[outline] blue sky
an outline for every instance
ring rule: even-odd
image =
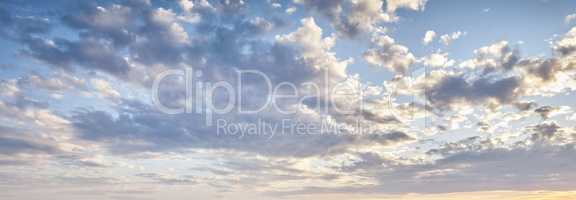
[[[278,0],[256,1],[230,0],[132,0],[76,2],[68,1],[7,1],[0,2],[0,199],[285,199],[469,199],[501,198],[522,200],[532,198],[562,199],[574,196],[576,138],[575,115],[576,66],[576,2],[567,0],[497,1],[421,0]]]

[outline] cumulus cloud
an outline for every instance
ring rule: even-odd
[[[83,38],[78,41],[71,41],[63,39],[49,40],[35,38],[30,40],[26,41],[27,46],[27,50],[24,51],[25,54],[37,59],[43,61],[56,67],[72,70],[76,66],[80,66],[89,69],[100,70],[119,75],[126,74],[130,68],[128,61],[123,57],[116,54],[114,47],[109,44],[99,42],[99,41],[92,38]]]
[[[447,67],[451,66],[455,64],[455,61],[449,58],[447,53],[437,52],[439,53],[433,53],[427,56],[422,59],[423,64],[434,67]]]
[[[404,74],[408,72],[410,66],[415,62],[415,58],[408,48],[396,43],[394,39],[386,35],[373,38],[373,43],[375,44],[375,48],[372,48],[363,53],[363,58],[369,63],[378,66],[387,68],[394,72],[398,74]]]
[[[576,27],[573,27],[573,28],[558,40],[554,42],[552,48],[563,56],[567,56],[572,54],[575,51],[576,47]]]
[[[133,105],[124,103],[119,106],[127,109],[116,117],[105,111],[91,111],[79,112],[73,117],[75,129],[79,131],[81,138],[110,144],[114,151],[120,153],[135,153],[143,150],[150,151],[169,151],[177,149],[200,149],[205,148],[228,149],[246,152],[265,152],[270,156],[283,156],[306,157],[322,154],[329,154],[342,151],[353,146],[364,144],[383,145],[389,145],[414,140],[410,135],[388,128],[382,128],[374,127],[373,136],[361,132],[357,135],[321,134],[314,132],[302,135],[293,133],[274,135],[274,132],[266,132],[261,135],[244,135],[240,140],[234,136],[221,136],[215,133],[222,130],[203,125],[202,116],[188,115],[169,116],[155,111],[152,106],[140,103]],[[322,84],[326,77],[329,85],[321,85],[327,88],[334,83],[344,80],[348,76],[345,70],[349,60],[339,60],[330,50],[336,41],[334,36],[324,37],[322,29],[316,24],[314,18],[306,18],[301,21],[302,25],[294,32],[276,37],[275,43],[268,52],[275,59],[266,61],[253,60],[257,65],[250,69],[260,69],[258,65],[273,64],[284,69],[268,68],[260,68],[274,81],[291,81],[295,83],[302,81],[316,81]],[[317,112],[315,104],[305,105],[309,107],[311,114],[301,113],[293,115],[280,115],[272,111],[258,117],[250,115],[236,115],[232,113],[228,115],[218,116],[237,124],[244,124],[255,123],[257,119],[264,120],[269,123],[277,123],[282,119],[294,119],[296,122],[319,126],[322,122]],[[356,119],[364,119],[372,125],[398,124],[398,120],[386,115],[362,110],[351,115],[340,115],[336,112],[326,112],[338,123],[351,123]],[[110,84],[93,79],[92,83],[98,91],[104,94],[119,94],[111,89]],[[242,93],[243,97],[256,101],[261,101],[269,94],[251,95],[253,93]],[[355,99],[342,99],[337,102],[327,102],[341,104],[355,108]],[[314,96],[322,103],[329,101],[321,96]],[[297,77],[291,76],[283,70],[288,70],[299,75]],[[302,106],[288,103],[279,106],[286,107]],[[226,72],[227,68],[213,68],[222,72]],[[207,64],[215,64],[210,59]],[[255,84],[250,87],[263,87]],[[106,129],[98,128],[105,124]],[[159,124],[152,121],[164,122]],[[271,151],[272,146],[276,149]]]
[[[334,21],[337,21],[340,16],[340,14],[342,11],[342,5],[344,1],[340,0],[332,1],[312,1],[305,0],[301,1],[297,1],[297,3],[300,3],[320,13],[325,16]]]
[[[313,1],[303,0],[305,1],[298,1],[307,7],[320,13],[329,19],[334,27],[343,35],[353,37],[365,31],[373,31],[378,29],[374,26],[378,23],[390,20],[390,16],[382,11],[383,2],[379,0],[343,1],[339,0],[335,1]]]
[[[556,79],[556,75],[562,70],[562,67],[557,59],[525,59],[517,65],[523,67],[526,72],[530,75],[539,79],[544,82],[554,81]]]
[[[176,15],[173,11],[161,8],[158,8],[144,16],[145,24],[142,28],[141,38],[133,44],[132,51],[134,59],[147,64],[178,64],[183,58],[183,49],[190,44],[188,33],[184,29],[177,20]]]
[[[355,1],[347,0],[325,1],[318,1],[300,0],[295,2],[302,4],[306,7],[323,15],[329,19],[334,27],[344,36],[353,37],[365,32],[384,32],[386,29],[379,25],[380,24],[386,22],[393,22],[399,20],[395,13],[400,8],[418,11],[423,11],[427,0],[390,0],[386,1],[380,0],[361,0]]]
[[[107,7],[98,6],[98,7],[87,5],[81,7],[78,13],[64,16],[62,20],[64,23],[73,28],[81,30],[94,37],[101,37],[109,39],[117,46],[126,45],[132,42],[136,36],[133,30],[135,27],[133,22],[137,20],[139,14],[137,9],[128,5],[114,4]]]
[[[467,34],[466,33],[466,32],[457,31],[449,34],[447,34],[441,35],[439,38],[441,43],[447,46],[448,45],[452,43],[454,41]]]
[[[179,0],[178,3],[179,6],[185,11],[190,12],[191,10],[194,6],[194,2],[193,2],[189,0]]]
[[[507,41],[500,41],[493,44],[479,48],[474,51],[475,57],[474,59],[468,60],[461,63],[461,66],[472,68],[482,69],[486,72],[490,72],[498,69],[509,70],[520,60],[520,56],[518,50],[510,45]]]
[[[481,104],[491,102],[495,102],[499,104],[508,104],[514,102],[520,94],[519,87],[520,89],[522,83],[518,78],[514,77],[503,78],[494,80],[489,78],[482,78],[474,80],[469,80],[461,76],[447,76],[444,77],[431,87],[426,89],[425,94],[428,100],[434,105],[440,108],[449,108],[460,103],[464,103]]]
[[[425,45],[427,45],[433,41],[436,36],[436,32],[432,31],[433,30],[430,30],[426,31],[424,36],[422,40],[422,43]]]
[[[531,139],[534,141],[548,141],[555,137],[557,132],[561,129],[561,127],[555,123],[551,122],[552,123],[545,123],[536,125],[532,127],[533,131],[536,132],[532,135]]]
[[[338,79],[342,79],[346,77],[346,68],[350,60],[346,60],[340,61],[328,51],[334,46],[336,38],[335,36],[323,37],[322,30],[315,22],[313,18],[306,18],[301,21],[302,25],[299,29],[292,33],[286,35],[278,36],[276,39],[278,46],[276,47],[282,49],[272,49],[275,50],[290,50],[284,48],[293,48],[298,51],[301,55],[297,55],[296,58],[307,63],[303,66],[297,65],[291,67],[303,67],[300,69],[294,69],[297,71],[307,71],[308,75],[304,74],[301,75],[308,76],[312,75],[317,76],[326,71],[330,76]],[[273,53],[283,53],[277,51]]]
[[[412,10],[416,10],[416,11],[420,10],[424,10],[427,0],[388,0],[386,9],[390,12],[394,12],[395,11],[399,8],[404,8]]]
[[[378,31],[383,31],[382,28],[377,26],[378,23],[392,20],[391,13],[383,13],[382,10],[383,2],[378,0],[361,0],[363,1],[352,2],[352,8],[350,12],[345,19],[344,23],[338,28],[349,35],[356,35],[360,32],[364,32],[367,31],[371,32]]]

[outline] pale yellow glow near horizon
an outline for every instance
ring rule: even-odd
[[[313,199],[324,199],[369,200],[576,200],[576,191],[486,191],[482,192],[469,192],[455,193],[433,194],[417,194],[395,195],[358,195],[350,196],[349,194],[333,195],[306,195],[306,197],[313,197]],[[301,198],[304,199],[310,199],[308,198]],[[299,198],[293,198],[296,199],[301,199]]]
[[[480,192],[458,193],[441,194],[425,195],[408,195],[399,198],[397,197],[388,199],[409,200],[493,200],[491,199],[498,200],[576,200],[576,192],[572,191],[568,192],[537,191],[536,191],[492,191],[488,192]]]

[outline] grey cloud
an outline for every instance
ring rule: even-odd
[[[302,174],[307,172],[305,171],[289,167],[294,164],[292,160],[261,160],[250,158],[231,158],[222,163],[222,167],[225,168],[228,174],[235,173],[247,173],[256,176],[259,174],[263,175],[272,171],[281,172],[284,174],[289,174],[295,176]]]
[[[139,37],[141,38],[135,42],[131,48],[132,56],[137,60],[146,64],[156,64],[160,63],[167,64],[176,64],[182,61],[185,48],[189,45],[189,39],[188,34],[181,25],[177,22],[176,15],[173,11],[160,8],[147,13],[142,17],[144,21],[144,26],[140,28]]]
[[[224,12],[236,12],[246,7],[246,2],[243,0],[226,0],[224,1],[218,1],[216,2],[216,6],[220,8]]]
[[[44,18],[40,16],[18,16],[9,12],[4,6],[0,4],[0,37],[4,37],[10,39],[18,41],[19,40],[25,40],[35,36],[47,33],[52,29],[52,25],[48,18]]]
[[[543,106],[534,110],[535,113],[539,114],[542,118],[543,119],[548,119],[550,114],[555,111],[559,109],[551,106]]]
[[[308,156],[338,151],[357,140],[350,136],[330,135],[283,135],[275,136],[271,139],[258,136],[248,136],[242,139],[231,137],[217,137],[216,132],[213,128],[203,126],[201,117],[192,115],[177,115],[173,116],[161,114],[147,105],[120,113],[116,118],[107,113],[98,111],[80,111],[70,118],[79,132],[81,137],[85,139],[111,143],[114,150],[135,152],[147,150],[155,151],[170,150],[181,148],[218,148],[242,150],[282,156]],[[312,19],[303,20],[303,26],[295,32],[282,36],[274,45],[269,45],[253,42],[247,37],[253,30],[253,23],[238,23],[233,28],[216,25],[207,37],[196,41],[191,48],[206,59],[204,63],[205,68],[201,67],[205,80],[234,80],[233,66],[242,69],[255,69],[260,70],[271,78],[274,83],[281,81],[289,81],[296,84],[303,81],[312,80],[327,71],[331,77],[343,78],[341,72],[346,67],[346,61],[340,61],[328,51],[330,44],[326,42],[329,38],[322,38],[321,30]],[[253,122],[264,117],[232,115],[226,116],[221,116],[237,123]],[[241,91],[248,101],[263,100],[266,94],[245,92]],[[298,116],[278,116],[263,119],[276,123],[282,119],[298,119]],[[249,45],[253,48],[262,48],[245,55],[240,48],[245,45]],[[252,87],[261,88],[262,84],[257,83],[248,83]],[[161,11],[165,14],[170,15],[169,11]],[[266,113],[266,115],[274,116],[274,113]],[[313,41],[303,40],[312,37]]]
[[[24,166],[29,165],[32,163],[29,161],[22,160],[6,159],[0,159],[0,166]]]
[[[434,148],[427,151],[426,153],[432,155],[436,154],[445,155],[449,155],[454,154],[459,152],[472,151],[478,151],[483,150],[489,148],[494,148],[495,144],[493,143],[496,141],[489,140],[485,140],[478,136],[472,136],[474,137],[469,137],[461,140],[457,142],[446,143],[441,145],[441,147]]]
[[[351,21],[348,14],[356,13],[358,15],[363,16],[371,13],[363,12],[370,7],[366,6],[355,7],[354,9],[350,9],[351,6],[349,1],[339,0],[326,0],[318,1],[310,0],[306,0],[301,2],[307,8],[314,11],[319,13],[327,18],[331,21],[333,27],[342,35],[350,37],[354,37],[363,31],[362,28],[366,28],[366,26],[371,26],[372,20],[368,17],[364,18],[364,21]],[[360,1],[361,5],[365,1]],[[363,25],[364,23],[368,23],[368,25]]]
[[[303,135],[292,133],[284,135],[260,135],[250,135],[240,138],[233,136],[218,136],[214,127],[207,127],[202,124],[203,120],[201,116],[187,115],[166,115],[159,113],[148,105],[140,104],[123,111],[115,118],[109,113],[98,111],[80,111],[70,118],[79,132],[81,138],[110,144],[111,150],[117,153],[137,153],[143,151],[174,151],[193,148],[228,149],[249,152],[256,152],[271,156],[305,157],[337,153],[357,144],[375,143],[386,145],[412,140],[410,136],[401,132],[387,131],[360,136],[312,133]],[[217,77],[228,81],[233,71],[230,65],[234,64],[242,69],[257,69],[268,75],[273,82],[288,81],[295,83],[312,80],[323,74],[321,70],[333,73],[346,65],[332,56],[323,42],[330,38],[322,38],[321,31],[311,19],[303,22],[303,27],[293,33],[281,37],[282,39],[271,46],[253,42],[242,36],[245,34],[234,30],[253,31],[251,27],[241,28],[247,24],[239,23],[237,27],[230,28],[214,26],[214,38],[210,37],[192,44],[201,55],[206,55],[206,59],[203,78],[210,80]],[[227,116],[219,116],[237,124],[252,123],[259,119],[274,123],[284,119],[291,119],[312,124],[320,123],[315,119],[309,120],[296,115],[277,115],[272,112],[263,116],[231,114]],[[366,111],[359,115],[373,123],[400,123],[396,118],[371,114]],[[251,55],[242,54],[240,47],[247,44],[260,48]],[[241,93],[249,99],[262,99],[266,94]],[[257,83],[248,83],[257,88],[262,87]],[[315,38],[311,41],[301,39],[309,37]],[[309,56],[301,57],[302,53]],[[331,76],[339,77],[340,74]]]
[[[308,7],[326,16],[330,19],[335,20],[336,20],[341,16],[339,16],[342,11],[342,8],[343,0],[320,0],[316,1],[310,0],[306,0],[301,2]]]
[[[209,6],[195,5],[194,9],[203,19],[194,29],[198,33],[189,33],[183,26],[176,13],[169,9],[159,8],[155,9],[146,4],[135,4],[128,2],[102,4],[88,3],[79,3],[78,12],[73,12],[62,17],[62,21],[70,27],[79,31],[77,36],[81,39],[75,41],[61,38],[49,39],[38,37],[27,38],[23,42],[27,48],[22,53],[55,66],[67,69],[72,69],[78,66],[90,70],[100,70],[124,78],[134,67],[128,60],[147,65],[164,64],[171,67],[184,63],[202,68],[215,73],[220,70],[226,71],[234,67],[260,69],[271,76],[286,77],[296,70],[302,70],[303,75],[310,74],[310,70],[302,67],[306,65],[302,59],[294,58],[297,51],[283,44],[271,45],[253,38],[281,24],[277,20],[271,21],[260,17],[250,18],[240,12],[221,12],[231,6],[236,8],[241,4],[226,1]],[[289,76],[301,78],[306,76]],[[294,68],[284,70],[285,67]],[[269,66],[278,66],[273,68]]]
[[[37,143],[35,143],[28,141],[15,138],[0,137],[0,154],[5,154],[9,155],[21,153],[52,153],[57,151],[56,149],[48,145]]]
[[[535,107],[539,105],[538,104],[534,102],[517,102],[514,104],[516,108],[517,108],[521,111],[524,111],[531,110]]]
[[[274,195],[286,196],[307,194],[340,193],[348,193],[352,192],[400,194],[409,192],[426,193],[466,192],[493,190],[535,190],[541,188],[543,183],[549,188],[560,190],[569,190],[571,186],[571,180],[575,177],[573,173],[574,160],[572,155],[576,152],[574,144],[556,145],[549,143],[545,145],[516,145],[509,147],[505,147],[497,141],[486,140],[478,137],[473,137],[458,142],[445,144],[438,149],[434,149],[428,153],[443,156],[431,163],[411,164],[396,164],[389,162],[374,154],[366,154],[359,156],[362,160],[344,169],[351,170],[365,169],[360,173],[356,173],[356,175],[375,178],[379,183],[373,186],[351,187],[305,187],[299,190],[277,192],[273,192]]]
[[[350,5],[347,5],[349,8],[346,14],[342,18],[341,16],[340,22],[335,25],[335,28],[344,35],[350,37],[354,37],[366,33],[377,32],[385,29],[379,26],[382,22],[390,22],[396,20],[396,17],[394,11],[388,10],[388,12],[384,12],[384,7],[386,7],[386,1],[382,0],[361,0],[359,1],[350,1]]]
[[[89,69],[100,70],[121,76],[129,71],[130,67],[126,59],[119,55],[111,45],[92,38],[82,38],[78,41],[71,41],[63,39],[49,40],[35,38],[26,41],[27,48],[23,53],[42,61],[43,61],[57,67],[71,70],[77,65]]]
[[[275,26],[275,23],[269,21],[263,18],[259,17],[255,17],[255,18],[250,19],[240,23],[236,31],[239,31],[239,33],[243,33],[248,35],[259,34],[269,31]]]
[[[92,3],[86,3],[79,5],[79,12],[62,17],[62,21],[70,27],[80,30],[79,35],[86,38],[97,38],[104,43],[109,41],[115,49],[116,53],[127,50],[131,55],[135,59],[146,64],[155,64],[159,63],[170,64],[174,64],[182,61],[186,46],[187,34],[177,20],[177,16],[172,10],[160,8],[156,9],[149,7],[148,3],[140,3],[122,2],[117,4],[109,4],[98,6]]]
[[[558,59],[553,58],[549,59],[527,59],[520,62],[517,64],[530,75],[538,78],[545,82],[549,82],[556,79],[556,74],[563,70],[561,65]]]
[[[458,103],[458,101],[464,101],[470,103],[484,103],[488,100],[493,99],[502,104],[507,104],[511,103],[517,99],[519,92],[517,89],[521,88],[521,81],[516,77],[510,77],[493,80],[489,78],[481,78],[476,80],[470,81],[461,76],[448,76],[443,78],[435,85],[425,91],[426,98],[434,105],[440,108],[450,108],[453,103]]]
[[[533,126],[531,128],[534,133],[533,135],[532,133],[531,139],[536,142],[540,142],[545,141],[543,142],[548,142],[557,135],[561,128],[560,126],[553,122],[549,122],[551,123],[544,123]]]
[[[383,145],[387,145],[401,143],[403,142],[415,140],[415,138],[403,132],[395,131],[390,131],[392,132],[382,133],[378,133],[368,134],[360,138],[362,139],[359,140],[363,140],[369,143],[373,142],[378,143]]]
[[[401,121],[394,116],[392,115],[380,116],[370,111],[366,110],[362,110],[361,112],[360,110],[360,115],[366,120],[372,121],[378,123],[386,124],[391,123],[401,123]]]
[[[306,157],[318,155],[327,155],[342,152],[355,145],[373,143],[388,145],[413,140],[411,136],[401,132],[384,132],[377,134],[361,134],[357,135],[347,134],[322,133],[315,129],[300,133],[290,132],[287,126],[275,132],[263,130],[257,134],[231,135],[224,133],[219,134],[216,126],[209,127],[204,125],[203,116],[192,114],[170,115],[159,113],[146,105],[142,107],[130,108],[122,112],[116,117],[101,111],[77,111],[76,115],[70,117],[79,133],[81,138],[108,144],[113,152],[124,154],[137,153],[144,151],[175,151],[189,149],[227,149],[248,152],[255,152],[270,156],[291,157]],[[318,127],[321,125],[319,121],[302,119],[297,115],[272,115],[268,112],[266,116],[238,115],[231,113],[227,116],[217,116],[231,123],[238,124],[255,123],[259,120],[272,124],[280,124],[284,120],[291,120],[295,123],[304,123]]]
[[[509,150],[505,149],[497,149],[478,152],[466,152],[450,156],[437,162],[437,168],[441,169],[445,166],[448,167],[460,164],[467,164],[472,167],[462,169],[453,176],[441,176],[436,180],[429,181],[428,184],[433,183],[442,183],[447,179],[466,181],[466,184],[455,185],[451,188],[460,191],[495,190],[510,189],[514,188],[533,189],[538,188],[542,181],[546,181],[549,187],[559,188],[567,188],[571,175],[572,167],[559,163],[572,162],[568,155],[574,153],[574,149],[569,147],[558,147],[560,148],[540,149],[537,148],[528,150],[518,149]],[[444,187],[429,187],[428,192],[440,192],[447,191]],[[565,177],[555,180],[547,179],[549,175],[555,173],[561,174]]]
[[[62,21],[70,27],[84,31],[82,34],[90,35],[94,37],[98,37],[107,38],[114,42],[115,46],[121,46],[130,44],[135,38],[134,30],[136,29],[136,25],[139,20],[138,17],[139,12],[134,8],[125,5],[117,4],[113,6],[105,7],[98,7],[91,3],[83,3],[78,6],[76,13],[63,16]]]
[[[150,179],[159,182],[163,184],[174,185],[192,185],[197,184],[197,180],[196,182],[193,177],[184,177],[186,176],[180,177],[174,177],[163,174],[155,173],[140,173],[133,176],[135,176]]]
[[[390,162],[379,155],[375,153],[367,152],[369,153],[358,153],[359,161],[355,162],[351,165],[343,166],[341,170],[346,171],[368,170],[372,170],[381,168],[385,167],[385,165]]]

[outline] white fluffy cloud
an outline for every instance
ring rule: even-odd
[[[566,56],[571,55],[575,50],[576,52],[576,27],[574,27],[570,29],[570,31],[563,36],[558,40],[553,43],[553,49],[561,54],[561,55]]]
[[[375,48],[368,49],[363,55],[364,59],[369,63],[378,66],[387,68],[394,72],[398,74],[404,74],[408,72],[410,66],[415,62],[415,58],[408,48],[402,45],[396,43],[394,39],[386,35],[381,36],[373,37],[372,41],[375,45]]]
[[[400,8],[404,8],[414,10],[424,10],[427,0],[387,0],[387,11],[390,12],[394,12],[398,9]]]
[[[490,45],[479,48],[474,51],[475,57],[474,59],[468,60],[461,63],[461,66],[470,68],[483,69],[489,71],[500,69],[509,70],[520,60],[519,54],[517,49],[513,47],[506,41],[500,41]]]
[[[440,40],[442,44],[447,45],[451,44],[454,40],[456,40],[465,35],[466,35],[466,32],[458,31],[448,34],[445,34],[440,36]]]
[[[286,45],[293,45],[297,48],[303,49],[302,50],[301,58],[310,64],[308,66],[313,68],[307,70],[315,71],[314,73],[319,74],[324,71],[326,71],[330,74],[336,76],[334,77],[342,78],[346,77],[346,67],[350,60],[339,61],[328,51],[334,46],[336,38],[335,36],[323,37],[322,30],[315,22],[314,18],[306,18],[301,20],[302,26],[294,32],[286,35],[278,36],[276,39],[278,43]]]
[[[433,41],[436,36],[436,32],[432,31],[433,30],[430,30],[426,31],[424,36],[422,40],[422,43],[425,45],[427,45]]]
[[[184,11],[189,12],[191,11],[194,6],[194,5],[193,1],[189,0],[179,0],[178,3],[178,4]]]
[[[456,62],[448,57],[448,53],[436,52],[438,53],[433,53],[427,56],[422,59],[422,63],[428,66],[437,67],[447,67],[451,66],[455,64],[455,63]]]
[[[330,20],[333,26],[340,34],[349,37],[353,37],[364,34],[374,32],[385,32],[386,28],[382,26],[382,23],[398,21],[399,17],[395,15],[398,9],[406,9],[418,11],[423,11],[427,0],[340,0],[319,1],[309,0],[297,0],[296,3],[302,4],[311,10],[315,11],[323,15]]]

